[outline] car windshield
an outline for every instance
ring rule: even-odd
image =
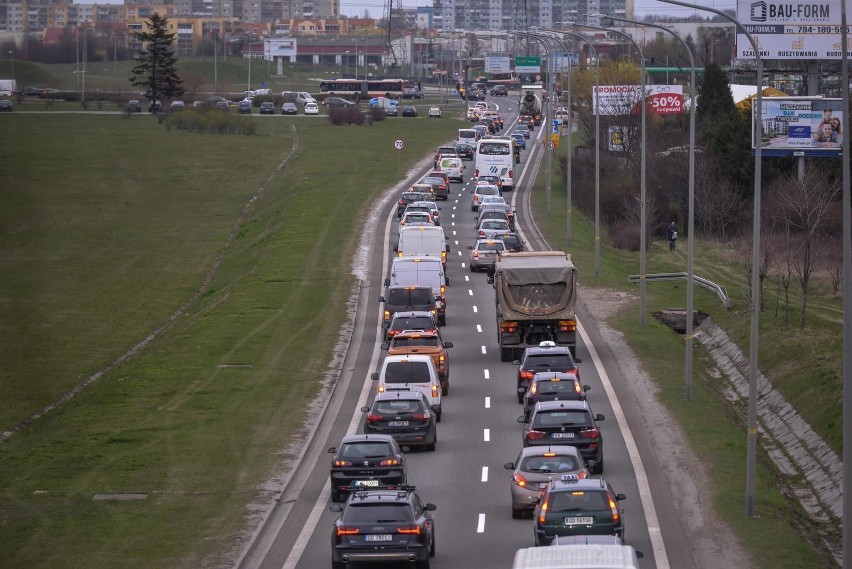
[[[412,511],[409,505],[405,503],[363,503],[353,502],[348,505],[344,511],[342,521],[355,524],[362,523],[375,523],[408,522],[412,521]]]
[[[591,418],[588,412],[584,410],[555,410],[553,411],[541,411],[535,414],[532,424],[532,428],[557,427],[579,427],[592,426]]]
[[[536,392],[540,395],[556,395],[564,393],[570,393],[572,394],[576,392],[576,383],[572,380],[563,380],[557,381],[545,380],[536,382]]]
[[[393,361],[386,364],[384,382],[387,383],[429,383],[431,380],[428,364],[424,361]]]
[[[566,353],[556,354],[541,353],[543,354],[530,354],[524,361],[523,367],[528,369],[537,368],[573,369],[575,367],[572,357]]]
[[[437,184],[441,184],[445,181],[441,178],[437,177],[426,177],[421,180],[421,183],[429,184],[432,185]]]
[[[425,288],[417,288],[415,289],[394,289],[389,292],[388,303],[396,306],[403,305],[420,306],[432,303],[432,295],[430,290]]]
[[[570,492],[558,492],[553,494],[550,500],[548,511],[550,513],[561,512],[584,511],[610,511],[606,493],[601,491],[572,491]]]
[[[341,458],[374,458],[392,455],[392,448],[387,442],[371,441],[363,441],[365,442],[350,443],[344,444],[340,452]]]
[[[431,317],[421,316],[423,317],[402,317],[394,319],[394,329],[401,330],[431,330],[435,329],[435,324]]]
[[[506,247],[511,248],[516,248],[521,245],[521,241],[519,237],[514,235],[507,235],[503,236],[502,240],[506,246]]]
[[[438,340],[434,337],[400,337],[398,336],[394,338],[393,345],[394,348],[423,347],[438,347]]]
[[[511,154],[510,147],[508,143],[497,143],[485,142],[480,145],[479,150],[480,154],[487,155],[507,155]]]
[[[386,415],[411,414],[422,411],[422,406],[420,401],[412,399],[397,399],[395,400],[384,400],[376,401],[373,410],[374,412]]]
[[[518,470],[529,472],[544,472],[557,473],[575,471],[581,469],[580,463],[575,456],[567,455],[555,455],[555,453],[549,453],[555,456],[531,456],[523,458],[518,466]]]
[[[475,193],[480,195],[487,196],[498,196],[500,192],[498,188],[494,186],[478,186],[475,191]]]
[[[487,229],[505,229],[507,226],[506,222],[498,219],[490,219],[483,222],[482,228]]]

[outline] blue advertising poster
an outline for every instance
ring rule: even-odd
[[[763,149],[778,150],[839,150],[842,146],[845,133],[840,99],[764,97],[762,101],[761,141]],[[753,146],[758,141],[753,140]]]

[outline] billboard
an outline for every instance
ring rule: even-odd
[[[486,56],[484,59],[485,72],[490,74],[505,73],[511,73],[510,57],[498,56]]]
[[[841,99],[809,98],[789,98],[773,97],[762,99],[761,141],[763,149],[799,151],[807,149],[814,150],[840,150],[845,136]],[[753,131],[752,147],[756,147],[757,141]]]
[[[276,57],[295,57],[297,49],[296,38],[264,38],[264,58],[270,60]]]
[[[592,87],[592,110],[598,108],[600,115],[628,115],[640,112],[639,103],[641,99],[641,85],[602,85]],[[671,114],[682,114],[684,110],[683,85],[646,85],[645,100],[647,112],[664,115]]]
[[[763,59],[794,60],[810,59],[817,60],[841,58],[841,0],[828,0],[801,2],[762,0],[737,0],[737,18],[754,38]],[[753,48],[745,35],[738,32],[736,38],[736,59],[751,60],[755,58]],[[846,48],[851,55],[852,43]]]

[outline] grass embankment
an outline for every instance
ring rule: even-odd
[[[725,400],[708,371],[712,365],[706,352],[696,343],[692,402],[684,401],[684,339],[649,315],[653,311],[686,305],[685,282],[649,283],[646,288],[646,328],[639,328],[638,286],[628,284],[627,275],[639,273],[638,252],[626,252],[610,247],[602,231],[600,280],[594,278],[594,223],[574,208],[572,243],[567,245],[565,180],[554,176],[551,208],[548,216],[543,171],[537,182],[533,203],[537,221],[554,249],[569,251],[580,271],[582,286],[632,291],[638,298],[609,320],[609,324],[621,332],[659,388],[658,396],[678,421],[710,477],[715,508],[751,555],[756,567],[823,568],[833,564],[822,545],[810,546],[798,524],[806,517],[798,504],[787,500],[779,489],[778,473],[765,454],[759,455],[756,497],[757,518],[745,516],[745,480],[746,442],[744,417],[746,401],[734,405]],[[826,332],[837,323],[820,319],[813,310],[809,330],[801,331],[794,324],[784,327],[769,311],[761,316],[760,362],[761,368],[826,439],[838,444],[841,410],[837,377],[826,373],[801,375],[802,370],[834,369],[841,355],[836,339]],[[733,309],[726,311],[714,293],[694,287],[694,308],[707,313],[729,331],[747,354],[749,325],[746,267],[718,244],[696,241],[695,273],[727,286]],[[647,273],[685,271],[686,236],[673,254],[665,241],[654,241],[647,255]],[[821,296],[814,304],[831,305],[837,300]],[[830,388],[836,397],[814,391]],[[790,376],[785,372],[789,369],[799,372]]]
[[[410,165],[450,137],[457,124],[448,120],[387,120],[370,127],[333,127],[324,120],[259,121],[256,136],[193,135],[167,130],[151,117],[44,115],[1,116],[7,136],[0,138],[0,185],[3,189],[0,297],[0,358],[5,380],[0,385],[0,427],[4,429],[31,415],[140,341],[195,291],[228,237],[249,197],[273,174],[262,198],[255,203],[207,291],[147,349],[0,446],[0,525],[4,537],[0,566],[11,568],[66,567],[199,567],[219,558],[240,528],[259,483],[270,476],[305,421],[304,405],[316,395],[346,315],[344,305],[353,284],[349,262],[367,206],[383,189],[399,180]],[[94,501],[95,494],[144,492],[148,499],[135,501]],[[283,171],[274,173],[291,148],[290,123],[298,127],[299,150]],[[407,140],[399,171],[392,139]]]

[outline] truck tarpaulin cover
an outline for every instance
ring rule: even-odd
[[[497,293],[502,301],[499,305],[505,319],[513,319],[512,312],[528,317],[573,318],[576,301],[576,288],[577,270],[566,253],[554,252],[549,254],[535,253],[533,257],[528,254],[502,255],[497,264]]]

